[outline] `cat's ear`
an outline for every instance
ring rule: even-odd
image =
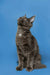
[[[33,23],[35,19],[35,16],[33,16],[30,18],[30,22]]]
[[[23,16],[26,17],[26,14]]]

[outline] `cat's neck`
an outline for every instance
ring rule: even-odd
[[[19,25],[18,28],[17,32],[22,33],[29,33],[30,31],[30,30],[23,28]]]
[[[23,29],[21,26],[18,26],[17,32],[17,36],[26,38],[28,37],[26,36],[31,37],[31,33],[30,30]]]

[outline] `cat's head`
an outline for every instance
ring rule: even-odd
[[[18,25],[22,27],[24,29],[28,29],[28,30],[32,27],[35,17],[35,16],[30,17],[32,18],[27,18],[26,15],[24,16],[19,18],[18,21]]]

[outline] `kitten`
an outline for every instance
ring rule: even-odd
[[[19,71],[23,69],[24,68],[26,68],[27,71],[32,71],[34,69],[45,68],[46,66],[42,64],[41,63],[41,57],[39,53],[39,48],[36,40],[34,36],[31,34],[30,29],[32,27],[35,17],[35,16],[30,17],[32,18],[27,18],[25,15],[24,17],[20,17],[18,20],[18,27],[16,37],[16,43],[18,56],[19,62],[19,64],[16,68],[16,70],[20,70]]]

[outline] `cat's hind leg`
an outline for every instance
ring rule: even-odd
[[[33,65],[34,69],[37,69],[46,68],[46,66],[42,64],[41,63],[41,57],[39,53],[35,59],[34,66]]]

